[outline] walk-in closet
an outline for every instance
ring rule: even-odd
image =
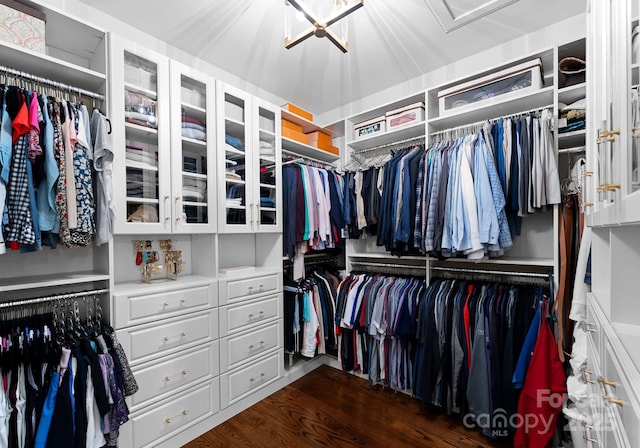
[[[302,0],[151,2],[136,0],[0,0],[0,448],[191,448],[221,446],[424,446],[640,448],[640,309],[635,281],[640,260],[640,0],[526,0],[464,1]]]

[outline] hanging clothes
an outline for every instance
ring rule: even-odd
[[[2,235],[0,239],[0,254],[5,253],[7,245],[22,252],[41,251],[44,244],[53,250],[60,242],[67,247],[83,247],[89,245],[94,238],[97,245],[110,241],[112,220],[115,216],[111,167],[113,155],[106,119],[97,109],[91,118],[85,105],[59,98],[55,98],[12,86],[2,87],[2,123],[0,129],[0,210],[2,214]]]

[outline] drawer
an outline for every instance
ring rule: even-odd
[[[229,280],[225,279],[219,281],[219,293],[221,305],[234,302],[249,297],[267,293],[276,292],[280,290],[279,273],[273,273],[254,277]]]
[[[130,410],[134,412],[152,401],[156,401],[165,398],[170,394],[178,394],[183,390],[205,380],[218,376],[219,372],[219,344],[217,340],[206,344],[169,357],[161,362],[155,361],[136,368],[132,369],[139,386],[138,392],[131,397]]]
[[[282,322],[278,321],[265,327],[226,338],[220,339],[220,368],[223,373],[238,366],[242,363],[250,359],[263,354],[275,348],[282,346],[281,339],[282,329],[281,331]]]
[[[253,363],[249,366],[230,372],[220,375],[220,387],[221,407],[225,407],[258,390],[276,380],[281,376],[281,371],[283,363],[283,355],[282,351],[278,351],[265,358]]]
[[[612,402],[606,403],[606,407],[610,408],[619,419],[621,423],[621,427],[622,431],[628,440],[631,446],[636,447],[640,446],[640,414],[637,403],[632,384],[630,383],[621,363],[609,340],[605,340],[603,355],[604,355],[604,362],[603,377],[601,381],[606,381],[613,384],[602,383],[605,393],[603,394],[616,400],[621,400],[621,405]]]
[[[150,294],[138,294],[118,295],[114,296],[115,318],[115,327],[120,328],[128,326],[179,315],[188,312],[192,312],[212,307],[217,305],[217,284],[213,284]]]
[[[217,338],[218,310],[214,309],[206,312],[193,313],[185,316],[123,329],[116,332],[118,338],[132,366],[156,358],[201,344]]]
[[[242,302],[234,305],[224,306],[219,309],[220,327],[220,337],[253,327],[263,322],[276,317],[280,317],[280,302],[281,294],[279,294],[249,302]]]
[[[219,409],[219,396],[218,377],[208,382],[162,402],[157,406],[151,408],[148,412],[144,412],[134,416],[130,420],[130,435],[122,441],[122,446],[129,446],[139,448],[154,446],[160,441],[216,413]],[[127,443],[127,439],[131,439],[131,444]]]

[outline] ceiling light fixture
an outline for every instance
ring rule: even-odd
[[[343,31],[341,37],[328,27],[350,14],[364,5],[364,0],[329,0],[332,7],[330,12],[322,21],[317,14],[312,11],[310,7],[305,4],[305,0],[285,0],[285,5],[294,7],[296,14],[302,14],[312,25],[305,29],[293,37],[290,29],[292,24],[292,20],[285,20],[285,48],[289,49],[314,35],[319,38],[326,37],[332,42],[345,54],[348,50],[348,44],[346,36],[346,21],[341,23]],[[288,14],[284,17],[288,18]]]

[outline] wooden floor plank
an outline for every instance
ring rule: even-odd
[[[395,447],[474,448],[507,447],[508,443],[487,438],[480,431],[466,429],[458,419],[433,410],[424,410],[421,401],[402,393],[371,385],[365,380],[326,366],[322,366],[189,443],[183,448],[238,447],[256,448],[285,447]]]

